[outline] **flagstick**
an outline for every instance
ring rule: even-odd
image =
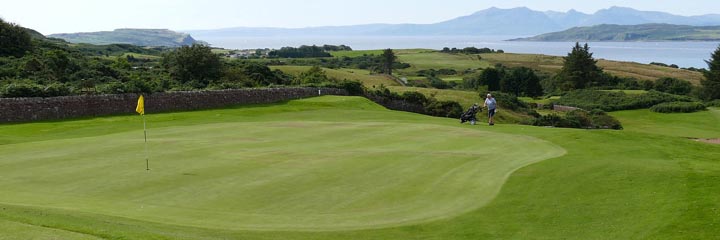
[[[146,170],[149,171],[149,158],[148,149],[147,136],[146,123],[144,114],[142,115],[143,121],[144,133],[145,143],[145,147],[146,165]]]

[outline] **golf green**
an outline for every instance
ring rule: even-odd
[[[390,227],[450,218],[475,210],[491,201],[511,173],[521,167],[546,159],[563,155],[565,150],[547,141],[520,135],[485,131],[419,122],[409,123],[386,121],[328,121],[295,119],[285,121],[236,121],[151,128],[149,132],[150,171],[145,171],[145,159],[141,129],[98,135],[0,145],[0,202],[14,204],[92,213],[175,225],[234,230],[340,230]]]

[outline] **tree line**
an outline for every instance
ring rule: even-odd
[[[303,45],[297,48],[293,47],[283,47],[278,50],[273,50],[268,53],[268,56],[272,58],[312,58],[329,57],[333,56],[328,52],[335,51],[353,51],[349,46],[343,45],[335,46],[337,45],[327,45],[319,46],[313,45],[311,46]]]

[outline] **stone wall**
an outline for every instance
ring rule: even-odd
[[[134,113],[138,98],[138,94],[120,94],[116,95],[95,95],[42,98],[0,98],[0,122],[21,122],[88,117]],[[193,110],[219,108],[242,104],[257,104],[278,102],[321,95],[348,95],[344,89],[322,88],[271,88],[267,89],[249,89],[227,90],[155,93],[145,96],[145,105],[146,113]]]
[[[427,114],[422,104],[412,103],[402,100],[388,99],[388,98],[371,95],[366,95],[365,97],[378,104],[388,109],[400,111],[412,112],[422,114]]]

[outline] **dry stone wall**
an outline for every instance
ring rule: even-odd
[[[119,94],[117,95],[94,95],[41,98],[0,98],[0,122],[22,122],[102,116],[134,113],[138,98],[138,94]],[[323,88],[269,88],[267,89],[248,89],[205,91],[171,92],[150,94],[145,96],[146,113],[207,109],[227,107],[232,105],[272,103],[321,95],[349,95],[345,89]]]

